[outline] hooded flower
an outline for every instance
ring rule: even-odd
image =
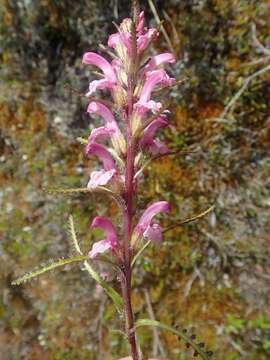
[[[99,67],[102,71],[104,75],[104,78],[100,80],[95,80],[90,83],[89,87],[89,91],[87,94],[88,97],[98,89],[112,89],[116,86],[117,82],[117,79],[114,71],[112,66],[111,65],[106,59],[99,55],[93,52],[88,52],[83,55],[83,61],[82,59],[83,64],[93,65]]]
[[[98,171],[93,171],[90,175],[90,179],[87,186],[89,189],[93,189],[99,186],[103,186],[107,184],[117,173],[117,171],[114,160],[108,150],[103,146],[99,144],[95,143],[88,143],[86,150],[87,155],[95,155],[99,158],[103,165],[103,169]]]
[[[134,230],[132,241],[132,244],[135,245],[138,240],[142,237],[148,238],[150,240],[161,242],[162,236],[162,231],[161,227],[157,224],[152,224],[152,220],[154,216],[161,212],[169,212],[171,208],[169,203],[165,201],[159,201],[149,206],[143,213],[137,225]]]
[[[92,248],[88,255],[89,255],[90,258],[94,258],[99,254],[101,254],[109,250],[113,251],[117,249],[118,245],[118,239],[116,231],[113,225],[110,220],[106,218],[101,216],[96,216],[91,224],[91,228],[99,228],[103,230],[105,234],[105,238],[93,244]]]
[[[92,142],[99,138],[103,139],[111,136],[112,143],[114,147],[118,153],[124,153],[126,148],[125,140],[118,126],[114,116],[110,110],[106,106],[100,102],[96,101],[91,101],[88,106],[87,111],[90,114],[96,114],[102,117],[105,122],[105,126],[93,130],[88,140],[88,144]]]
[[[170,152],[169,148],[165,145],[154,138],[155,134],[158,130],[158,129],[163,128],[168,126],[168,121],[163,117],[159,117],[150,123],[144,131],[144,133],[143,137],[140,142],[140,144],[141,148],[149,150],[153,155],[161,154],[165,154],[169,152]]]
[[[152,100],[149,99],[151,99],[151,95],[156,86],[161,85],[172,85],[175,81],[175,79],[169,77],[167,73],[162,69],[157,70],[151,71],[147,73],[147,77],[144,85],[141,91],[140,97],[138,102],[135,104],[135,108],[137,108],[139,112],[144,113],[149,110],[153,110],[151,111],[156,112],[162,107],[161,103],[158,103]]]
[[[172,64],[176,62],[176,60],[175,56],[171,53],[163,53],[152,57],[151,59],[145,67],[144,70],[144,74],[148,73],[147,72],[155,70],[158,67],[164,64]]]

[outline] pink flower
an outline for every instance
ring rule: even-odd
[[[158,117],[158,118],[151,122],[151,124],[144,130],[144,134],[143,137],[140,142],[140,146],[143,148],[148,149],[153,155],[160,154],[158,153],[164,154],[170,152],[170,151],[167,146],[154,139],[155,133],[156,133],[158,129],[163,128],[168,126],[168,121],[163,117]]]
[[[159,245],[162,243],[162,229],[160,225],[158,224],[154,224],[152,225],[147,227],[147,228],[143,234],[144,237],[148,239],[153,241]]]
[[[148,64],[145,66],[144,71],[145,75],[148,72],[153,70],[159,66],[164,64],[168,64],[168,63],[172,64],[176,62],[176,60],[175,56],[171,53],[163,53],[152,57]]]
[[[121,32],[113,34],[111,34],[108,40],[108,46],[114,49],[118,52],[119,58],[123,60],[127,54],[123,53],[124,52],[123,45],[127,51],[130,56],[131,52],[131,37],[129,33],[126,33],[121,31]]]
[[[94,141],[99,138],[105,138],[111,136],[112,143],[114,147],[118,153],[125,153],[126,147],[125,139],[124,138],[111,111],[103,104],[97,101],[94,101],[89,103],[87,110],[87,113],[100,115],[105,121],[105,127],[101,127],[97,129],[93,130],[88,140],[88,144]]]
[[[134,230],[134,236],[132,242],[134,243],[143,236],[148,238],[154,241],[160,242],[160,241],[162,237],[162,232],[160,226],[157,224],[151,224],[153,217],[157,215],[158,213],[163,212],[169,212],[171,208],[169,203],[165,201],[160,201],[151,205],[145,210],[140,219],[137,225]]]
[[[103,229],[105,233],[105,237],[104,239],[93,244],[92,250],[88,254],[90,258],[94,258],[99,254],[103,253],[109,250],[116,250],[118,246],[118,239],[116,231],[113,225],[110,220],[106,218],[101,216],[96,216],[91,224],[91,228],[99,228]]]
[[[142,11],[139,15],[138,24],[136,29],[137,35],[142,35],[144,31],[144,23],[145,19],[144,15],[144,11]]]
[[[91,143],[86,146],[86,154],[89,155],[95,155],[99,158],[103,165],[104,170],[108,171],[109,170],[116,169],[115,167],[115,163],[111,155],[107,149],[103,146],[99,144],[95,143]]]
[[[120,132],[119,128],[112,113],[105,105],[100,102],[96,101],[91,101],[88,106],[87,111],[89,114],[96,114],[100,116],[104,119],[105,123],[107,129],[112,130],[114,132],[119,134]]]
[[[113,129],[109,129],[106,127],[100,127],[92,130],[90,135],[88,139],[88,143],[87,146],[89,146],[93,143],[100,139],[106,139],[110,136],[111,136],[114,131]]]
[[[96,188],[99,186],[104,186],[108,184],[117,173],[118,172],[114,169],[110,169],[112,170],[104,171],[106,170],[93,171],[90,175],[90,179],[87,185],[87,188],[91,190]]]
[[[89,91],[86,96],[89,96],[98,89],[113,89],[114,87],[117,83],[117,79],[112,66],[111,65],[106,59],[99,55],[93,52],[88,52],[83,55],[83,60],[81,61],[85,64],[94,65],[100,68],[102,71],[104,75],[104,79],[92,81],[89,86]]]
[[[159,35],[158,31],[154,28],[150,28],[146,33],[138,36],[137,43],[137,48],[139,53],[140,53],[147,49],[151,41],[158,37]]]
[[[159,110],[162,105],[152,100],[150,100],[152,92],[158,84],[165,85],[172,85],[175,81],[175,79],[169,77],[167,73],[162,69],[158,69],[160,70],[156,70],[148,72],[146,80],[141,92],[139,100],[135,105],[135,109],[136,108],[140,111],[144,112],[150,109],[154,111],[155,112]]]

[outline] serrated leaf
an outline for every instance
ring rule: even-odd
[[[100,284],[109,297],[111,298],[119,313],[120,312],[121,314],[123,307],[123,301],[120,295],[109,285],[106,282],[91,266],[86,260],[84,263],[86,269],[94,280],[99,284]]]
[[[30,272],[19,278],[13,281],[12,280],[12,285],[19,285],[45,273],[56,268],[66,265],[76,262],[80,262],[84,261],[89,257],[85,256],[76,256],[74,257],[60,259],[52,263],[45,265],[37,270]]]
[[[155,320],[147,319],[141,319],[136,322],[135,327],[135,328],[144,327],[142,326],[156,327],[169,331],[180,337],[188,344],[200,355],[202,359],[206,360],[210,360],[210,359],[205,352],[201,349],[199,345],[198,345],[185,333],[183,331],[174,329],[174,328]]]

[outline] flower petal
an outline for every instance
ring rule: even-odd
[[[105,139],[107,138],[114,133],[114,130],[112,129],[108,129],[108,128],[103,126],[103,127],[96,128],[92,130],[90,135],[88,139],[88,143],[89,145],[95,142],[100,139]]]
[[[161,65],[168,63],[172,64],[176,62],[176,58],[175,58],[174,54],[170,53],[164,53],[157,55],[152,57],[152,58],[146,66],[145,65],[144,73],[154,70],[156,68]]]
[[[142,52],[148,47],[150,43],[153,39],[158,37],[159,33],[156,28],[151,28],[144,34],[139,36],[137,40],[137,46],[138,52]]]
[[[88,254],[88,255],[90,258],[94,258],[98,255],[103,253],[111,249],[112,249],[112,244],[105,239],[100,241],[99,241],[93,244],[92,249]]]
[[[141,92],[140,98],[138,103],[143,105],[148,102],[149,102],[151,95],[151,94],[155,87],[159,84],[165,85],[169,85],[173,84],[174,79],[170,78],[166,72],[162,69],[158,69],[160,70],[155,70],[147,73],[147,78],[145,83]]]
[[[96,257],[98,254],[103,253],[108,250],[115,250],[118,246],[118,239],[116,231],[113,225],[110,220],[105,217],[99,216],[98,216],[93,219],[91,226],[91,228],[100,228],[104,230],[105,234],[105,239],[102,240],[93,244],[92,250],[89,253],[89,257],[92,258]]]
[[[146,148],[154,155],[161,154],[165,154],[169,152],[170,152],[169,148],[165,145],[157,140],[154,139],[155,134],[158,129],[163,128],[168,126],[168,121],[163,117],[159,117],[151,123],[144,131],[144,134],[142,140],[140,141],[140,145],[142,148]]]
[[[144,15],[144,11],[140,11],[142,12],[139,15],[138,24],[136,30],[138,35],[142,35],[144,30],[144,23],[145,19]]]
[[[106,79],[102,79],[100,80],[95,80],[91,82],[90,82],[89,86],[89,90],[86,94],[87,97],[91,96],[91,95],[99,89],[101,90],[108,89],[112,89],[115,87],[115,83]]]
[[[103,164],[103,168],[107,171],[112,169],[116,169],[114,161],[111,155],[107,149],[103,146],[99,144],[95,143],[91,143],[86,146],[86,154],[89,155],[96,155],[100,160]]]
[[[158,201],[160,202],[156,202],[148,207],[144,212],[141,217],[135,229],[135,232],[140,236],[143,234],[150,225],[152,220],[154,216],[161,212],[169,212],[171,208],[170,204],[168,202],[164,201]]]
[[[87,188],[92,189],[94,189],[98,187],[99,186],[103,186],[107,185],[116,173],[116,169],[112,169],[107,171],[103,170],[95,171],[91,172],[90,177],[90,179],[87,185]]]
[[[92,114],[96,114],[100,116],[104,119],[106,126],[106,128],[111,129],[116,133],[120,133],[120,131],[115,119],[115,118],[111,111],[103,104],[97,101],[93,101],[89,103],[87,110],[88,113]]]
[[[158,117],[158,118],[154,120],[148,125],[144,131],[143,139],[141,140],[141,144],[140,144],[142,147],[147,146],[147,145],[152,143],[154,137],[156,132],[161,128],[164,128],[168,126],[169,125],[168,122],[165,117]]]
[[[162,229],[160,225],[158,224],[154,224],[152,225],[147,227],[147,228],[143,234],[144,237],[147,238],[152,241],[156,242],[157,244],[161,244],[162,240]]]
[[[83,60],[81,61],[85,64],[94,65],[100,68],[104,74],[106,79],[116,83],[116,77],[112,67],[110,63],[104,58],[98,54],[97,54],[93,52],[88,52],[83,55]]]

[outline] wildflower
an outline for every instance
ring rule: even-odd
[[[154,136],[157,130],[168,126],[168,122],[165,117],[160,116],[149,124],[144,131],[143,137],[140,142],[140,145],[142,149],[146,149],[153,155],[161,154],[165,154],[170,152],[169,148],[165,145],[157,140],[154,139]]]
[[[169,212],[171,208],[169,203],[165,201],[159,201],[149,206],[143,213],[137,225],[134,230],[132,241],[132,245],[136,245],[137,241],[143,237],[144,237],[159,243],[162,241],[162,231],[161,227],[157,224],[152,224],[152,220],[154,216],[161,212]]]
[[[100,68],[104,74],[104,78],[100,80],[96,80],[91,82],[89,86],[89,91],[87,94],[88,97],[98,89],[113,89],[113,88],[117,83],[117,79],[114,71],[112,66],[111,65],[106,59],[99,55],[93,52],[88,52],[84,54],[82,62],[89,65],[94,65]]]
[[[105,238],[93,244],[92,248],[88,255],[89,255],[90,258],[94,258],[98,255],[103,253],[109,250],[115,251],[118,247],[118,239],[116,231],[113,225],[110,220],[105,217],[99,216],[98,216],[93,219],[92,225],[91,223],[91,228],[99,228],[104,230],[105,234]]]
[[[126,149],[126,145],[124,137],[119,128],[114,116],[110,110],[106,106],[100,102],[96,101],[91,101],[88,106],[87,111],[90,114],[96,114],[102,117],[105,122],[105,126],[97,129],[93,130],[88,140],[88,145],[95,141],[99,138],[106,138],[110,137],[112,142],[113,146],[118,153],[125,153]]]
[[[86,150],[87,155],[95,155],[99,158],[103,165],[103,169],[98,171],[93,171],[90,175],[90,179],[87,186],[89,189],[93,189],[98,187],[99,186],[103,186],[107,184],[117,173],[117,169],[116,168],[115,163],[111,155],[105,147],[99,144],[93,143],[88,143]]]

